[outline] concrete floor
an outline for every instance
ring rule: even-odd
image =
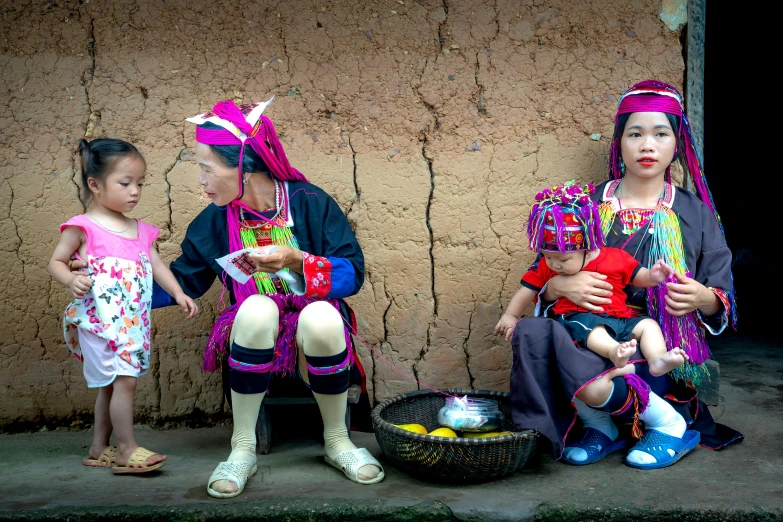
[[[727,336],[713,344],[714,358],[721,362],[721,404],[710,409],[717,420],[742,431],[747,440],[718,453],[699,447],[673,467],[655,471],[639,471],[623,465],[621,452],[591,466],[573,467],[554,462],[548,452],[532,467],[496,482],[466,486],[425,483],[396,469],[386,461],[372,434],[355,432],[352,437],[358,445],[365,446],[386,466],[386,480],[375,486],[363,486],[351,482],[323,462],[319,441],[302,437],[274,443],[271,455],[259,456],[259,471],[239,498],[228,500],[211,499],[206,493],[206,482],[215,465],[229,454],[230,428],[156,430],[138,427],[137,438],[142,445],[170,455],[163,470],[143,476],[113,476],[109,470],[83,467],[81,461],[91,437],[89,432],[62,431],[0,435],[0,520],[79,516],[83,518],[163,518],[303,520],[622,520],[630,518],[642,520],[764,520],[783,519],[783,351],[768,341],[755,341]]]

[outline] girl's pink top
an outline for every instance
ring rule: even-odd
[[[86,254],[96,257],[115,257],[135,261],[139,260],[139,253],[143,252],[148,258],[150,254],[150,248],[159,235],[159,228],[137,219],[138,226],[138,238],[130,238],[108,231],[84,215],[77,215],[60,226],[61,233],[67,226],[75,226],[83,229],[86,239]]]
[[[73,299],[64,312],[64,337],[69,348],[76,357],[83,361],[83,356],[79,342],[79,330],[83,329],[106,340],[107,350],[136,368],[147,369],[150,361],[151,303],[153,280],[150,251],[159,233],[158,228],[137,219],[138,238],[128,238],[107,230],[83,215],[78,215],[61,225],[61,232],[68,227],[78,227],[83,231],[86,239],[85,250],[86,274],[94,283],[84,298]]]

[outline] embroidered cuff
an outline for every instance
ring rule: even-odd
[[[729,318],[731,309],[731,303],[727,293],[720,289],[708,287],[719,299],[723,306],[721,311],[711,316],[704,316],[697,308],[696,313],[700,323],[707,331],[713,335],[717,335],[723,332],[729,322]]]
[[[305,284],[305,290],[304,295],[308,297],[321,298],[325,298],[330,293],[332,286],[332,266],[330,261],[325,257],[316,256],[303,252],[303,269]]]

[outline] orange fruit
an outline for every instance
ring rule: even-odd
[[[427,434],[427,429],[422,425],[413,423],[411,424],[393,425],[404,430],[409,431],[416,433],[423,434]]]
[[[446,437],[457,438],[457,434],[449,428],[443,427],[435,429],[428,434],[434,436]]]

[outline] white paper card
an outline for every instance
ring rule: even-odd
[[[278,248],[275,246],[264,248],[248,248],[236,251],[215,260],[226,272],[231,277],[241,284],[246,283],[254,273],[258,271],[255,264],[248,255],[250,253],[259,253],[267,255],[272,253]],[[295,276],[286,270],[281,270],[274,274],[270,274],[271,277],[278,277],[284,280],[290,284],[294,284],[297,280]]]

